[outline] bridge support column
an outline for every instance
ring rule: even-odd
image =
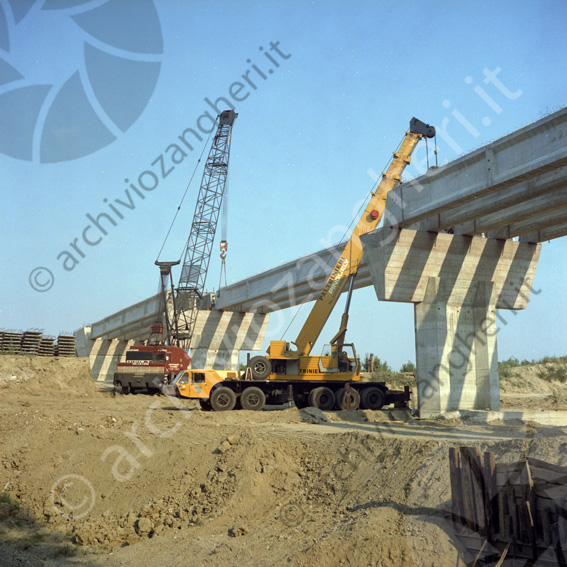
[[[528,303],[541,245],[494,239],[385,227],[361,238],[364,250],[364,258],[369,267],[373,283],[379,300],[414,303],[418,397],[418,408],[422,417],[459,409],[499,410],[499,390],[496,333],[496,309],[525,309]]]
[[[499,410],[499,384],[496,336],[495,306],[491,301],[493,282],[467,282],[457,295],[452,284],[440,278],[429,277],[423,301],[414,305],[417,368],[419,369],[418,404],[422,416],[458,409],[474,409]]]

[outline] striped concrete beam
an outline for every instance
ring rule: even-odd
[[[471,287],[471,282],[487,282],[492,284],[492,298],[490,303],[499,309],[523,309],[527,306],[542,245],[503,240],[386,227],[361,237],[365,255],[369,263],[375,289],[379,300],[418,303],[423,302],[430,278],[439,278],[451,287],[447,301],[457,305],[462,304]]]

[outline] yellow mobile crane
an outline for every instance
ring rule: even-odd
[[[348,320],[348,314],[355,277],[363,256],[360,235],[376,229],[384,212],[388,192],[401,181],[402,174],[417,144],[423,137],[430,138],[435,137],[435,128],[412,117],[410,127],[378,186],[330,274],[292,348],[286,341],[271,341],[267,356],[256,356],[250,360],[245,373],[219,372],[212,370],[191,370],[180,373],[171,388],[179,397],[200,398],[203,409],[232,410],[239,400],[243,409],[261,409],[266,402],[277,403],[294,400],[298,408],[309,405],[323,409],[356,409],[361,406],[367,409],[379,409],[385,404],[394,403],[404,407],[409,399],[409,388],[402,392],[389,391],[384,383],[361,382],[360,363],[353,344],[344,343]],[[342,317],[340,329],[320,356],[311,356],[311,351],[347,283],[348,287],[345,311]]]

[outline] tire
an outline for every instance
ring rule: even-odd
[[[302,409],[306,407],[308,407],[309,403],[308,402],[305,398],[304,396],[295,396],[294,398],[294,402],[296,406],[297,409]]]
[[[362,405],[363,409],[376,410],[381,410],[385,402],[385,394],[380,388],[376,387],[370,387],[363,390],[361,395]]]
[[[336,392],[335,397],[336,408],[339,410],[355,410],[359,409],[360,405],[360,396],[359,392],[355,389],[351,387],[350,391],[348,392],[343,388],[341,388]]]
[[[249,410],[258,411],[262,410],[265,404],[266,398],[264,392],[260,388],[256,387],[248,387],[241,393],[240,400],[241,406],[243,410]]]
[[[210,411],[213,409],[209,400],[201,399],[199,399],[199,403],[202,410],[205,411]]]
[[[255,356],[250,361],[250,366],[253,380],[263,380],[267,378],[271,373],[271,363],[266,357],[262,356]]]
[[[317,408],[323,411],[327,411],[333,409],[335,402],[335,398],[334,394],[330,388],[324,387],[318,387],[311,391],[309,395],[309,405]]]
[[[227,387],[223,386],[214,390],[210,398],[210,405],[214,411],[229,411],[233,410],[236,404],[236,395],[233,390]]]

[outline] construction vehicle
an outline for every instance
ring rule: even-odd
[[[114,378],[114,388],[124,394],[133,393],[139,390],[146,390],[150,392],[159,392],[163,386],[170,383],[180,371],[191,367],[191,358],[182,348],[169,344],[177,324],[178,319],[174,296],[171,291],[173,286],[171,271],[172,267],[180,262],[155,262],[160,268],[160,285],[158,311],[162,316],[163,320],[155,323],[150,327],[150,333],[145,345],[131,345],[126,352],[125,362],[118,363]]]
[[[313,406],[322,410],[362,408],[376,410],[393,403],[400,407],[406,407],[410,397],[409,387],[402,391],[390,391],[384,383],[364,382],[360,370],[360,363],[353,344],[345,342],[349,310],[355,277],[363,255],[360,235],[376,229],[384,211],[388,192],[401,181],[401,177],[419,140],[436,136],[433,127],[413,118],[410,123],[410,128],[377,187],[330,274],[292,348],[286,341],[271,341],[267,356],[257,356],[248,361],[246,371],[242,373],[207,370],[185,370],[177,376],[167,393],[200,400],[201,408],[219,411],[234,409],[238,402],[243,409],[260,409],[267,403],[295,402],[297,407]],[[346,305],[339,330],[323,351],[322,356],[312,356],[311,351],[347,283]]]
[[[199,303],[204,297],[204,288],[219,216],[227,182],[232,127],[238,115],[232,110],[225,110],[217,118],[218,124],[205,165],[189,236],[182,253],[184,257],[179,284],[174,289],[171,269],[182,261],[155,261],[160,270],[159,302],[157,312],[157,319],[151,327],[149,338],[145,346],[132,346],[126,351],[126,361],[118,364],[114,379],[115,388],[123,393],[134,392],[141,389],[157,391],[172,381],[179,371],[190,367],[191,359],[186,351],[190,346],[196,322]],[[221,257],[226,275],[225,259],[228,244],[224,239],[221,243]]]
[[[182,349],[177,347],[165,345],[151,345],[143,346],[131,346],[126,353],[126,361],[117,364],[117,369],[114,375],[114,387],[123,394],[134,393],[138,390],[160,391],[163,386],[170,383],[180,371],[190,367],[192,358]]]

